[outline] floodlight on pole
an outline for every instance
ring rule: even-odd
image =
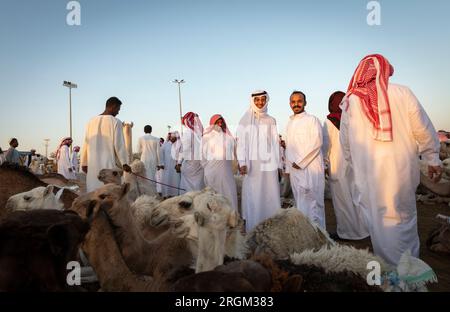
[[[48,139],[44,139],[45,143],[45,157],[48,158],[48,148],[50,139],[46,138]]]
[[[69,81],[63,81],[63,86],[68,87],[69,89],[69,114],[70,132],[70,136],[73,140],[72,133],[72,109],[71,92],[72,88],[77,88],[77,84],[73,83]],[[72,154],[72,144],[70,147],[70,151]]]
[[[180,85],[183,83],[185,83],[184,79],[178,80],[180,79],[177,79],[173,80],[173,83],[177,83],[178,85],[179,102],[180,118],[181,130],[181,134],[183,133],[182,120],[182,110],[181,93],[181,89]]]

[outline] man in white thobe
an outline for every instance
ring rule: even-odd
[[[181,145],[179,153],[179,158],[177,161],[177,171],[181,173],[180,188],[185,189],[185,191],[180,191],[180,195],[186,192],[202,190],[205,186],[204,179],[204,171],[201,162],[201,143],[203,132],[203,127],[198,115],[192,112],[188,112],[183,116],[182,121],[184,129],[181,139]]]
[[[162,193],[163,197],[179,196],[180,173],[176,172],[176,160],[179,154],[180,146],[179,133],[176,131],[170,134],[170,140],[168,140],[163,144],[161,154],[161,161],[163,165],[162,169],[164,169],[162,179]]]
[[[67,179],[72,180],[76,179],[75,171],[72,164],[70,156],[70,152],[69,147],[70,147],[72,143],[72,139],[69,137],[65,137],[67,138],[63,138],[56,152],[57,166],[57,172],[62,175]]]
[[[290,176],[291,185],[296,203],[296,207],[312,222],[318,225],[324,230],[326,229],[324,204],[324,193],[325,183],[323,157],[321,149],[323,140],[322,133],[322,127],[318,118],[305,112],[305,107],[307,103],[305,94],[300,91],[294,91],[290,97],[290,106],[294,114],[290,118],[287,125],[286,136],[286,161],[287,159],[286,171]]]
[[[338,91],[332,94],[329,99],[329,114],[324,124],[324,156],[325,162],[328,166],[328,178],[333,206],[336,218],[337,232],[333,238],[339,238],[349,240],[358,240],[363,239],[369,236],[368,230],[364,220],[361,208],[358,202],[359,198],[358,191],[355,184],[351,165],[343,158],[341,146],[339,139],[341,114],[342,112],[339,106],[346,93]]]
[[[155,174],[155,181],[159,183],[156,183],[156,188],[158,195],[159,193],[161,197],[162,195],[162,185],[161,185],[164,169],[163,170],[164,167],[162,159],[162,148],[165,142],[163,138],[160,138],[159,141],[159,161],[160,165],[157,166],[157,170]],[[168,142],[170,138],[170,133],[168,133],[167,140]]]
[[[86,126],[84,143],[82,147],[81,160],[81,165],[83,172],[87,173],[86,182],[86,188],[88,193],[104,185],[97,177],[100,169],[111,169],[120,168],[126,171],[130,171],[128,155],[125,145],[123,133],[123,126],[121,121],[115,117],[119,113],[122,102],[117,97],[112,97],[107,100],[105,110],[102,114],[91,119]]]
[[[342,104],[342,117],[340,129],[340,139],[345,159],[353,165],[355,180],[361,197],[360,204],[366,220],[375,254],[381,257],[390,264],[396,265],[405,251],[410,250],[412,256],[418,257],[420,244],[418,234],[415,192],[419,182],[419,166],[418,159],[419,153],[428,164],[429,177],[438,182],[443,172],[439,158],[439,141],[432,123],[417,99],[409,88],[394,84],[389,84],[389,78],[393,73],[393,68],[383,56],[376,54],[365,57],[360,63],[349,85],[347,95]]]
[[[74,146],[73,149],[71,161],[72,165],[75,170],[75,173],[78,173],[79,171],[79,155],[80,147],[78,146]]]
[[[210,118],[210,126],[206,129],[202,139],[202,151],[203,157],[202,164],[204,168],[206,186],[210,187],[215,191],[225,196],[230,202],[232,207],[238,212],[237,190],[232,168],[232,162],[235,157],[235,141],[227,127],[226,123],[221,115],[216,114]]]
[[[159,138],[155,137],[151,135],[152,128],[149,124],[144,127],[144,135],[138,139],[137,153],[141,155],[140,159],[144,164],[146,168],[146,177],[154,181],[156,173],[158,167],[162,165],[160,161],[160,149]],[[153,193],[157,193],[156,184],[157,183],[151,182],[151,185],[153,189]]]
[[[243,216],[246,222],[246,231],[248,232],[262,221],[273,216],[281,206],[280,197],[280,189],[278,177],[278,168],[282,168],[279,158],[279,138],[275,119],[267,113],[269,97],[267,91],[256,91],[251,95],[250,108],[241,119],[237,131],[237,155],[240,168],[240,174],[244,176],[242,186],[242,208]]]

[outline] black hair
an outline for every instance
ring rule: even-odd
[[[305,93],[304,93],[301,91],[293,91],[290,96],[291,97],[293,96],[291,95],[299,94],[303,95],[304,99],[305,104],[307,101],[306,102],[306,97]]]
[[[119,106],[123,103],[116,97],[110,97],[106,102],[106,107]]]
[[[151,133],[152,131],[152,126],[148,125],[147,124],[144,128],[144,132],[147,133]]]

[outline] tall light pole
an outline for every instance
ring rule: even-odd
[[[184,79],[178,80],[180,79],[176,79],[172,82],[178,84],[179,101],[180,117],[181,130],[181,134],[183,133],[182,122],[182,111],[181,94],[181,90],[180,85],[183,83],[185,83]]]
[[[45,143],[45,157],[48,158],[48,148],[50,139],[46,138],[48,139],[44,139]]]
[[[69,113],[70,131],[70,136],[73,140],[72,135],[72,108],[71,93],[71,89],[73,88],[77,88],[77,84],[73,83],[69,81],[64,81],[62,85],[69,88]],[[70,147],[70,151],[72,154],[72,144]]]

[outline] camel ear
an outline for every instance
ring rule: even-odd
[[[92,221],[94,213],[94,209],[97,204],[97,201],[95,200],[90,200],[87,206],[86,212],[86,216],[89,222]]]
[[[199,212],[195,212],[194,214],[194,218],[196,222],[199,226],[203,226],[205,222],[205,219],[203,215]]]
[[[123,185],[122,183],[121,194],[120,199],[122,198],[129,192],[130,188],[130,184],[128,183],[124,183]]]
[[[239,220],[239,216],[237,212],[236,211],[232,211],[232,212],[229,216],[227,221],[227,225],[232,228],[234,228],[238,226]]]
[[[44,197],[47,197],[49,194],[53,193],[54,186],[52,185],[48,185],[45,190],[44,193]]]
[[[132,123],[131,121],[130,127],[132,128],[134,125],[133,121]]]

